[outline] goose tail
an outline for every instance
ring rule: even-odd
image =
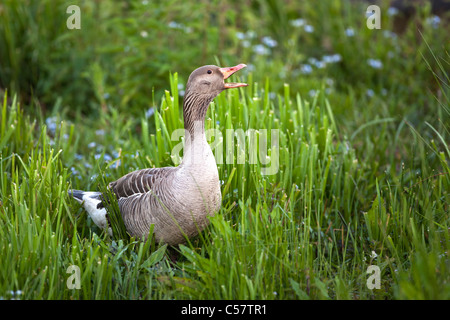
[[[100,228],[105,230],[108,229],[109,234],[112,235],[111,228],[108,228],[107,212],[103,205],[102,198],[102,193],[93,191],[85,191],[73,189],[68,191],[69,196],[73,197],[76,201],[83,205],[84,208],[87,212],[95,224]]]

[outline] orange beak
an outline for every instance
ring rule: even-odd
[[[247,66],[244,64],[239,64],[239,65],[232,67],[219,68],[219,71],[223,74],[224,80],[226,79],[239,70]],[[244,83],[225,83],[225,89],[233,88],[242,87],[248,86],[248,84]]]

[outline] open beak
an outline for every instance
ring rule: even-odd
[[[223,75],[224,79],[226,79],[236,72],[237,71],[247,66],[244,64],[239,64],[239,65],[232,67],[219,68],[220,71]],[[244,83],[224,83],[225,89],[243,87],[248,86],[248,84]]]

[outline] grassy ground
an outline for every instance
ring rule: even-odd
[[[166,67],[153,72],[152,66],[144,63],[148,46],[140,25],[143,1],[126,10],[125,18],[116,17],[114,30],[104,26],[117,9],[106,0],[104,9],[92,15],[102,21],[97,32],[124,33],[110,43],[87,32],[74,34],[49,35],[54,44],[36,47],[35,63],[27,76],[12,72],[29,64],[30,57],[15,56],[21,25],[12,19],[1,26],[0,55],[9,57],[9,68],[1,68],[2,92],[0,131],[0,296],[4,299],[400,299],[450,299],[449,223],[450,199],[450,121],[448,36],[443,26],[434,29],[426,8],[417,17],[424,26],[420,35],[413,27],[401,37],[386,32],[388,27],[375,34],[345,1],[296,8],[293,3],[262,1],[245,10],[245,20],[231,15],[232,22],[212,19],[204,26],[200,16],[182,26],[211,32],[203,61],[195,49],[175,59],[172,75]],[[218,129],[222,136],[211,139],[219,164],[223,200],[220,212],[212,218],[210,226],[198,237],[177,248],[137,240],[117,231],[112,239],[98,230],[78,204],[67,196],[67,189],[103,190],[107,183],[134,169],[178,164],[177,154],[172,152],[181,140],[173,135],[183,126],[181,117],[182,89],[191,68],[182,61],[215,63],[211,53],[227,47],[218,59],[221,65],[250,64],[250,72],[240,74],[250,87],[222,93],[209,108],[206,127]],[[223,152],[231,140],[225,133],[230,129],[263,136],[265,128],[269,134],[267,148],[236,139],[232,160]],[[152,21],[183,17],[160,4],[161,17],[146,16],[149,38],[155,37]],[[368,289],[369,265],[380,269],[380,289]],[[79,267],[81,289],[69,289],[71,266]],[[74,81],[54,79],[71,73],[77,61],[86,69]],[[127,40],[136,48],[135,60],[116,50]],[[44,58],[67,58],[74,63],[62,64],[60,75]],[[70,40],[79,55],[72,55],[57,43]],[[216,42],[221,25],[233,24],[227,29],[224,44]],[[28,10],[37,10],[44,16],[53,12],[44,5],[30,5]],[[25,9],[11,1],[5,8],[12,14]],[[183,45],[203,36],[187,32]],[[232,7],[216,2],[204,11],[218,7],[234,12]],[[171,60],[161,43],[159,58]],[[99,43],[92,51],[82,49],[90,41]],[[250,163],[252,147],[259,162]],[[384,25],[391,24],[389,15],[383,13]],[[86,28],[94,21],[91,16],[84,19]],[[150,83],[143,81],[155,74],[157,81]],[[267,18],[258,26],[257,13]],[[26,86],[36,81],[35,93]],[[36,27],[31,18],[23,23]],[[180,24],[169,27],[179,33]],[[29,35],[25,46],[36,39]],[[161,35],[171,34],[159,26]],[[113,226],[120,231],[120,221]],[[85,2],[82,10],[91,8]]]

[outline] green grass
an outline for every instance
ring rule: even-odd
[[[81,4],[83,15],[82,25],[87,31],[95,25],[97,32],[68,32],[64,29],[65,17],[54,12],[65,12],[66,2],[31,1],[29,6],[8,0],[0,12],[0,60],[1,113],[0,120],[0,299],[450,299],[449,231],[450,193],[450,122],[448,34],[444,27],[436,29],[426,22],[430,15],[428,7],[419,8],[417,19],[423,24],[419,35],[413,27],[397,38],[388,33],[393,23],[383,2],[383,29],[376,33],[365,28],[365,23],[348,1],[321,1],[317,4],[269,1],[255,1],[250,9],[217,1],[205,6],[185,2],[179,12],[162,3],[149,8],[143,2],[116,5],[109,1]],[[216,135],[210,138],[222,183],[222,207],[203,233],[176,249],[155,243],[151,237],[146,243],[127,235],[114,202],[109,209],[115,235],[111,238],[96,227],[78,203],[67,195],[68,189],[105,190],[108,183],[137,168],[172,166],[179,162],[179,128],[183,128],[181,92],[191,68],[206,62],[222,65],[248,64],[254,69],[234,75],[250,86],[224,92],[214,100],[207,114],[206,129],[216,129]],[[369,290],[367,268],[372,265],[380,267],[381,288]],[[266,35],[278,42],[268,55],[255,53],[254,49]],[[310,59],[339,53],[341,60],[319,68]],[[69,289],[70,266],[80,267],[80,289]],[[309,33],[291,23],[300,17],[316,31]],[[382,62],[382,69],[371,68],[366,61],[372,58]],[[313,68],[311,74],[299,71],[307,63]],[[251,134],[259,138],[255,146],[249,142]],[[171,25],[170,21],[185,21],[185,26]],[[267,147],[259,145],[267,133]],[[231,154],[224,153],[229,145],[234,145]],[[226,19],[214,13],[226,11]],[[345,36],[350,27],[355,36]]]
[[[94,227],[78,204],[66,195],[69,188],[100,189],[132,168],[173,164],[169,152],[176,142],[170,140],[171,133],[182,126],[178,103],[168,92],[152,119],[141,120],[141,134],[131,133],[132,121],[111,109],[99,119],[85,123],[76,120],[77,126],[60,120],[52,135],[44,124],[30,119],[15,100],[9,106],[5,95],[2,111],[1,170],[1,290],[3,298],[10,298],[7,293],[21,291],[21,299],[138,299],[142,298],[243,299],[322,299],[449,298],[448,246],[448,213],[450,182],[448,156],[433,143],[440,165],[437,169],[427,168],[430,151],[426,141],[413,131],[409,132],[415,152],[422,155],[413,168],[404,163],[398,172],[379,176],[364,159],[358,158],[349,143],[341,140],[331,107],[320,92],[314,99],[290,99],[287,84],[285,97],[268,98],[268,81],[263,92],[255,83],[251,88],[227,92],[217,98],[208,113],[206,127],[214,127],[224,132],[228,129],[279,129],[279,171],[272,175],[262,175],[263,164],[237,164],[240,147],[236,147],[234,162],[219,165],[223,196],[222,209],[211,221],[210,227],[190,243],[170,250],[180,251],[176,263],[171,263],[165,247],[151,241],[141,242],[125,236],[110,239]],[[98,150],[101,158],[79,159],[91,139],[119,152],[116,158],[105,161],[105,150]],[[382,289],[369,290],[366,286],[368,265],[380,266]],[[79,266],[81,271],[81,290],[68,289],[66,285],[69,265]],[[148,122],[155,121],[156,132],[147,136]],[[95,136],[97,128],[105,128],[102,136]],[[79,172],[80,178],[71,173],[70,166]],[[176,75],[170,79],[176,88]],[[224,133],[222,144],[228,143]],[[107,127],[102,123],[117,123]],[[270,146],[274,156],[276,147]]]

